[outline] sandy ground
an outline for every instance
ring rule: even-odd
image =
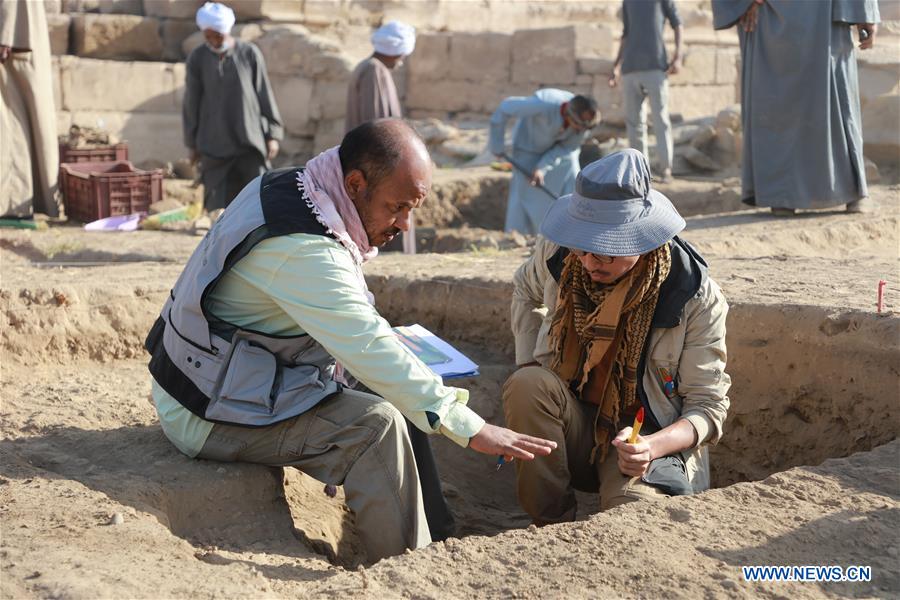
[[[0,597],[182,597],[488,597],[896,597],[900,592],[900,450],[897,394],[900,358],[898,243],[898,188],[874,187],[884,210],[874,215],[817,214],[779,221],[760,211],[691,218],[685,236],[702,250],[733,306],[728,328],[735,385],[729,435],[714,455],[719,488],[695,497],[625,507],[600,515],[586,495],[576,523],[535,530],[516,506],[512,468],[494,472],[491,460],[435,439],[445,487],[463,537],[360,570],[352,520],[340,498],[325,498],[318,483],[297,472],[188,460],[168,445],[155,420],[140,343],[197,237],[176,233],[89,234],[68,226],[45,232],[3,232],[0,238],[3,373],[0,382]],[[392,321],[421,321],[456,341],[482,365],[482,376],[461,382],[472,390],[472,405],[492,422],[500,422],[499,387],[512,368],[507,312],[510,276],[528,250],[379,258],[367,272],[382,310]],[[874,580],[866,583],[747,583],[738,566],[760,564],[871,565]],[[887,315],[874,315],[876,280],[888,280]]]

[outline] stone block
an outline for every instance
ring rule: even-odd
[[[109,59],[161,60],[164,47],[159,32],[159,23],[158,19],[129,15],[78,14],[73,18],[72,29],[72,47],[75,54],[82,57]]]
[[[70,35],[71,17],[67,14],[47,14],[47,21],[49,32],[51,52],[54,55],[63,55],[68,53]]]
[[[145,0],[99,0],[98,3],[99,12],[103,14],[119,14],[144,15],[143,5]],[[147,0],[151,2],[154,0]]]
[[[445,33],[438,33],[434,34],[424,34],[417,36],[416,47],[413,53],[408,60],[409,73],[411,81],[417,80],[428,81],[441,80],[449,77],[450,65],[450,42],[451,36]]]
[[[738,49],[730,48],[717,48],[716,53],[716,64],[715,83],[721,85],[726,84],[735,85],[740,79],[740,53]]]
[[[341,81],[316,80],[313,88],[311,118],[315,120],[344,118],[346,114],[346,106],[348,90],[347,82]]]
[[[874,48],[856,53],[858,64],[860,97],[864,105],[869,100],[880,96],[900,93],[900,45],[889,37],[883,41],[879,38]]]
[[[63,4],[62,0],[43,0],[46,15],[54,15],[63,13]]]
[[[312,137],[316,130],[315,124],[311,118],[312,101],[314,85],[312,80],[299,77],[293,77],[278,75],[272,75],[271,81],[276,100],[280,111],[285,129],[292,135]],[[342,103],[342,111],[345,104]]]
[[[486,32],[488,33],[454,33],[450,39],[449,78],[473,81],[508,81],[510,77],[511,54],[512,36],[506,34]]]
[[[144,2],[144,14],[155,17],[166,18],[194,19],[198,8],[203,4],[205,0],[148,0]]]
[[[608,78],[612,73],[614,60],[601,58],[579,58],[577,61],[577,70],[579,74],[599,75],[603,75]]]
[[[720,110],[739,102],[736,85],[683,85],[670,87],[669,102],[670,113],[680,113],[685,120],[717,115]]]
[[[445,80],[420,80],[414,79],[408,83],[407,91],[406,104],[410,110],[416,109],[421,110],[445,112],[457,112],[469,109],[468,97],[472,91],[472,82]]]
[[[52,74],[51,81],[53,92],[54,106],[57,112],[64,110],[62,99],[61,63],[63,59],[54,55],[51,59],[51,66]]]
[[[301,165],[309,161],[313,156],[314,143],[313,138],[288,135],[281,141],[279,155],[274,159],[273,164],[274,168],[279,168],[284,166]]]
[[[198,31],[195,21],[184,19],[164,19],[160,30],[163,46],[163,52],[162,56],[163,60],[172,61],[181,61],[185,59],[184,44],[187,39],[192,36],[195,32],[201,36],[200,43],[202,43],[202,32]]]
[[[621,91],[621,85],[614,88],[609,87],[608,82],[608,76],[604,75],[596,75],[594,81],[592,96],[597,102],[602,122],[611,125],[621,127],[625,127],[625,119],[623,101]]]
[[[304,3],[296,0],[241,0],[228,4],[234,10],[237,22],[265,20],[270,21],[302,21],[304,17]]]
[[[570,84],[574,82],[576,76],[575,35],[575,27],[519,30],[512,35],[512,72],[511,79],[513,83],[530,83],[535,85]]]
[[[180,112],[180,106],[176,94],[175,70],[172,64],[153,62],[128,62],[78,58],[74,57],[61,57],[60,66],[63,109],[71,111],[123,111],[146,112]]]
[[[320,121],[317,123],[314,141],[314,152],[318,153],[340,144],[343,138],[345,122],[344,118],[335,119]]]
[[[332,41],[310,34],[306,28],[298,25],[283,25],[266,30],[255,42],[262,52],[266,60],[269,72],[295,76],[300,75],[315,79],[346,80],[355,65],[347,56],[343,55],[339,46]]]
[[[683,59],[681,68],[677,74],[670,76],[670,84],[674,86],[685,85],[708,85],[716,83],[717,72],[716,61],[717,50],[712,47],[695,47],[689,48]]]
[[[863,106],[862,113],[863,137],[865,155],[879,163],[897,165],[900,161],[900,105],[900,95],[884,95],[869,101]]]
[[[129,145],[129,160],[136,163],[151,160],[167,162],[186,156],[188,151],[183,144],[181,132],[181,113],[140,113],[93,111],[78,111],[71,113],[71,124],[83,127],[91,127],[105,131]]]
[[[576,59],[587,58],[605,58],[614,57],[616,50],[616,39],[619,31],[607,25],[585,25],[573,25],[575,46],[574,51]]]

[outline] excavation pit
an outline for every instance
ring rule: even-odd
[[[0,300],[4,356],[2,469],[0,490],[15,489],[22,501],[6,504],[12,512],[44,504],[55,522],[30,521],[31,532],[10,530],[8,544],[21,548],[87,519],[89,541],[66,542],[87,557],[104,533],[141,528],[131,547],[164,550],[214,569],[254,568],[267,580],[289,585],[329,579],[332,565],[354,566],[362,559],[351,516],[340,498],[327,498],[320,484],[297,472],[190,460],[179,454],[162,435],[150,402],[142,340],[196,239],[181,235],[141,233],[117,239],[114,252],[126,255],[136,246],[151,248],[166,260],[133,264],[35,269],[32,256],[10,250],[29,241],[40,251],[46,241],[33,234],[3,237],[4,284]],[[697,516],[724,499],[741,498],[751,512],[774,510],[764,494],[791,495],[806,479],[790,468],[873,450],[896,439],[900,319],[891,312],[877,316],[871,308],[870,279],[895,266],[897,217],[888,215],[851,220],[833,215],[808,219],[803,237],[783,235],[791,225],[748,216],[691,219],[687,235],[707,256],[731,303],[728,332],[731,409],[721,444],[711,449],[714,490],[696,497],[670,500],[672,509]],[[528,249],[497,252],[378,258],[366,274],[380,310],[392,323],[419,322],[449,339],[481,365],[482,376],[457,382],[472,391],[471,406],[491,422],[501,423],[500,386],[514,368],[508,310],[512,274]],[[514,469],[494,470],[494,459],[461,449],[443,439],[433,438],[447,498],[456,515],[460,539],[398,560],[426,561],[445,552],[465,556],[479,548],[528,535],[528,520],[516,503]],[[835,484],[850,499],[861,493],[895,507],[898,495],[891,475],[881,484],[840,477]],[[555,528],[542,536],[579,538],[574,533],[613,518],[594,514],[597,505],[591,495],[582,495],[577,529]],[[88,250],[104,241],[74,230],[63,232],[54,244],[68,244],[75,235]],[[822,503],[846,501],[826,485]],[[758,259],[746,262],[736,250],[750,248]],[[109,525],[115,512],[124,514],[124,525]],[[766,480],[758,496],[751,482]],[[705,556],[728,557],[709,548]]]

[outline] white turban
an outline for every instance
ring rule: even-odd
[[[371,40],[373,47],[377,53],[387,56],[404,56],[409,55],[413,52],[415,45],[415,28],[399,21],[392,21],[378,28],[372,35]]]
[[[201,30],[211,29],[221,34],[225,35],[229,34],[235,22],[235,16],[232,9],[218,2],[207,2],[197,11],[196,18],[196,23]]]

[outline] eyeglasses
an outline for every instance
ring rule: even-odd
[[[615,261],[616,257],[600,255],[579,250],[575,249],[569,249],[577,257],[581,258],[589,254],[594,260],[602,264],[610,264]]]

